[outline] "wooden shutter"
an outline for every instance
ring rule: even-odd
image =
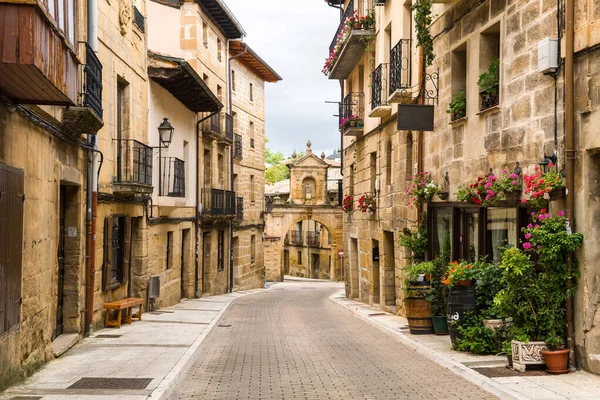
[[[111,279],[112,263],[111,265],[112,257],[112,217],[106,217],[104,221],[104,240],[103,247],[104,251],[102,272],[103,270],[103,290],[108,290],[110,286]]]
[[[124,240],[123,263],[123,267],[121,275],[121,283],[125,283],[129,280],[131,259],[131,248],[132,226],[132,217],[125,217],[124,234]]]

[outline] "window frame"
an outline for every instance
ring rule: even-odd
[[[224,257],[225,259],[224,249],[225,231],[223,230],[218,230],[217,235],[218,236],[217,251],[218,258],[217,263],[217,271],[220,272],[224,271]]]

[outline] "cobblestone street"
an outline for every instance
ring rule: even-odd
[[[175,390],[172,399],[404,399],[481,399],[494,397],[460,377],[409,349],[377,329],[361,321],[345,310],[327,299],[341,285],[321,282],[295,282],[278,284],[263,293],[238,299],[230,307],[199,348],[194,362]]]

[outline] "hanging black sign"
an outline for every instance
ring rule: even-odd
[[[399,104],[398,107],[397,130],[424,131],[434,131],[434,105],[403,104]]]

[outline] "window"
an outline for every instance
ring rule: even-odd
[[[253,202],[255,201],[255,179],[254,175],[250,175],[250,201]]]
[[[218,233],[218,271],[223,271],[224,269],[224,247],[225,231],[223,230],[219,230]]]
[[[249,85],[249,97],[251,102],[253,102],[253,85],[251,82]]]
[[[122,216],[111,216],[104,219],[104,250],[103,281],[103,289],[108,290],[112,289],[127,281],[129,276],[130,258],[131,218]]]
[[[231,86],[233,91],[236,91],[236,77],[235,72],[233,69],[231,72]]]
[[[208,48],[208,26],[207,24],[203,22],[203,44],[205,48]]]
[[[249,128],[250,146],[251,148],[255,148],[255,140],[254,142],[255,132],[254,128],[255,126],[253,121],[249,122]]]
[[[462,118],[466,116],[466,88],[467,66],[467,44],[464,43],[452,52],[451,83],[452,100],[464,99],[465,104],[463,107],[455,108],[451,115],[451,120],[454,120]]]
[[[480,40],[479,63],[479,75],[497,70],[499,79],[500,43],[500,21],[481,33]],[[495,85],[488,87],[478,87],[479,93],[480,111],[499,105],[499,85]],[[488,78],[483,81],[489,81]]]
[[[224,184],[225,174],[224,156],[222,154],[218,154],[218,172],[219,186],[220,190],[225,188]]]
[[[255,235],[251,235],[251,263],[254,264],[256,260],[256,240]]]
[[[173,266],[173,233],[174,232],[171,231],[167,232],[166,249],[166,269],[168,270],[172,268]]]
[[[390,139],[388,139],[386,145],[386,168],[385,166],[386,174],[386,185],[388,186],[392,184],[392,143]]]
[[[222,60],[222,42],[220,38],[217,38],[217,59],[220,63]]]
[[[349,168],[348,181],[348,195],[352,197],[354,194],[354,164],[351,164]]]
[[[301,265],[302,265],[302,252],[300,251],[298,251],[298,264]]]
[[[374,152],[370,154],[370,189],[371,193],[374,193],[376,189],[376,181],[377,177],[376,170],[377,156],[376,152]]]
[[[217,97],[221,102],[223,101],[223,97],[222,88],[220,85],[217,85]]]
[[[517,222],[517,208],[487,208],[486,233],[486,254],[488,254],[488,261],[497,262],[501,261],[501,247],[517,247],[517,237],[518,233]]]
[[[207,188],[211,188],[212,186],[212,158],[211,151],[206,149],[204,151],[204,187]]]

